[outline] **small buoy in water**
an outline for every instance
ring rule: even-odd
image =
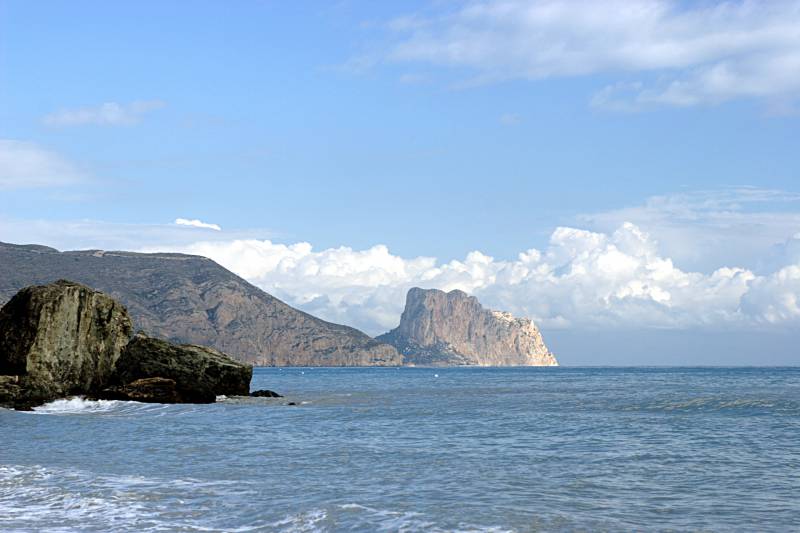
[[[304,375],[304,371],[301,371],[301,374]]]
[[[437,378],[440,376],[437,374],[435,374],[434,377]]]

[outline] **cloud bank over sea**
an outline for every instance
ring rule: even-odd
[[[331,321],[353,325],[375,335],[396,325],[403,308],[406,292],[411,286],[467,291],[489,306],[532,318],[545,328],[769,328],[796,327],[800,322],[800,261],[785,265],[769,274],[758,274],[747,268],[724,265],[708,273],[684,271],[660,253],[657,242],[636,225],[626,221],[610,234],[569,227],[557,227],[544,250],[531,249],[520,252],[515,260],[498,260],[479,251],[470,252],[464,259],[442,262],[432,257],[405,258],[393,254],[384,244],[359,251],[345,246],[316,251],[310,243],[283,244],[253,239],[199,242],[171,250],[207,256],[270,293],[306,311]],[[787,242],[787,249],[800,248],[800,233]]]

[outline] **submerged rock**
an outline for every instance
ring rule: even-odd
[[[117,362],[113,382],[115,386],[127,386],[146,378],[162,378],[174,381],[177,394],[180,402],[191,403],[213,403],[217,395],[236,396],[248,396],[253,367],[234,361],[224,354],[211,348],[193,345],[176,345],[138,333],[129,343]]]
[[[131,320],[125,308],[109,296],[77,283],[61,280],[49,285],[28,287],[16,294],[0,311],[0,405],[21,408],[26,408],[70,395],[88,394],[99,390],[106,385],[132,332]]]
[[[279,398],[283,397],[283,396],[273,391],[269,390],[258,390],[250,393],[250,397],[262,397],[275,398]]]

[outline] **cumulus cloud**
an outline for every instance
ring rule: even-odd
[[[800,262],[783,268],[772,275],[755,280],[751,288],[743,297],[742,306],[745,312],[752,316],[761,323],[771,324],[782,323],[800,324]]]
[[[157,100],[148,101],[136,101],[125,104],[113,102],[108,102],[97,106],[73,109],[63,109],[45,116],[42,120],[45,125],[57,127],[63,127],[87,125],[120,126],[137,124],[144,114],[165,106],[164,102]]]
[[[579,224],[601,232],[611,232],[627,220],[645,229],[658,241],[662,253],[671,258],[682,268],[708,272],[723,264],[734,264],[747,267],[761,273],[771,272],[800,257],[800,251],[793,251],[791,242],[787,243],[787,237],[800,231],[800,194],[783,191],[748,187],[712,190],[699,190],[650,197],[641,205],[578,216]]]
[[[197,219],[190,219],[178,218],[173,222],[177,225],[208,229],[211,229],[217,231],[221,231],[222,229],[219,225],[210,223],[206,223],[201,221]]]
[[[591,103],[595,106],[618,110],[634,110],[657,105],[687,106],[720,102],[742,97],[781,98],[800,96],[800,4],[797,0],[708,2],[688,3],[675,0],[613,0],[602,2],[587,0],[483,0],[456,4],[456,9],[425,16],[405,17],[388,25],[400,38],[388,55],[397,62],[420,62],[468,69],[475,73],[476,83],[520,79],[539,80],[549,78],[608,74],[620,77],[640,76],[645,79],[623,79],[598,91]]]
[[[447,290],[460,289],[477,296],[486,306],[533,318],[546,329],[565,328],[577,331],[605,328],[609,331],[642,328],[754,332],[762,329],[796,331],[800,323],[800,217],[797,213],[798,195],[781,191],[742,188],[722,191],[698,191],[652,198],[642,206],[582,217],[577,227],[557,227],[544,245],[520,252],[514,259],[498,259],[476,250],[457,260],[396,256],[384,244],[357,250],[346,246],[316,250],[309,242],[280,243],[266,230],[220,231],[207,224],[125,224],[91,221],[8,220],[0,217],[0,240],[21,243],[41,243],[61,249],[92,248],[183,252],[207,256],[288,303],[330,321],[352,325],[376,335],[397,325],[408,289],[414,286]],[[753,266],[753,256],[769,256],[771,261]],[[703,267],[687,266],[698,256]]]
[[[670,258],[661,256],[657,242],[633,223],[624,223],[612,232],[602,233],[567,227],[556,228],[545,250],[529,249],[513,260],[498,260],[475,250],[462,260],[442,262],[430,257],[404,258],[394,255],[382,244],[362,251],[344,247],[315,251],[309,243],[280,244],[265,240],[242,240],[193,243],[175,250],[210,257],[260,287],[294,305],[328,320],[350,324],[376,335],[397,325],[407,289],[414,286],[447,290],[460,289],[477,296],[485,305],[535,319],[545,328],[621,328],[640,327],[663,328],[756,328],[765,326],[796,327],[800,322],[800,264],[789,265],[771,274],[759,275],[746,268],[722,267],[706,274],[679,269]]]
[[[86,177],[80,170],[57,154],[33,143],[15,140],[0,139],[0,189],[12,189],[67,186],[81,181]]]

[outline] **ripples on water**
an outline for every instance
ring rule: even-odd
[[[456,531],[661,530],[789,531],[800,527],[800,369],[256,369],[253,386],[288,393],[285,399],[226,398],[214,405],[163,405],[108,401],[60,400],[27,413],[0,410],[0,530],[7,531]]]

